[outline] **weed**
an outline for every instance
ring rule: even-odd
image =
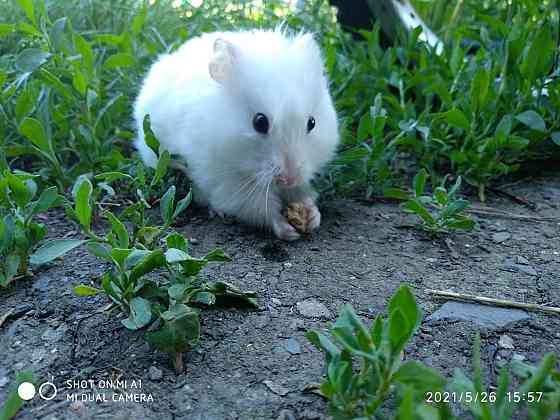
[[[38,264],[49,262],[81,244],[81,241],[67,240],[59,240],[52,242],[57,244],[56,252],[51,248],[41,248],[32,253],[47,232],[46,225],[35,221],[35,217],[48,210],[61,204],[62,198],[57,191],[57,187],[45,188],[37,198],[38,185],[35,181],[36,176],[23,172],[18,171],[13,173],[6,169],[0,175],[0,259],[4,262],[0,268],[0,286],[6,287],[16,276],[29,276],[29,263]]]
[[[154,348],[169,354],[178,372],[183,372],[182,353],[189,350],[198,343],[200,332],[199,316],[197,307],[207,307],[217,304],[240,304],[258,308],[254,293],[241,291],[226,282],[203,282],[198,275],[208,263],[230,261],[229,257],[217,248],[201,258],[194,258],[188,252],[188,241],[180,234],[170,229],[173,222],[191,203],[191,193],[175,203],[176,186],[169,187],[159,201],[161,225],[153,225],[146,213],[151,207],[145,198],[152,195],[153,188],[160,184],[166,171],[170,157],[167,152],[163,152],[153,173],[149,183],[146,176],[137,177],[134,181],[129,175],[114,172],[101,174],[95,178],[110,183],[120,178],[127,178],[136,190],[139,199],[122,211],[120,217],[106,210],[102,215],[110,224],[110,230],[102,237],[92,230],[92,217],[94,210],[92,195],[94,189],[90,180],[84,177],[75,188],[75,205],[67,210],[78,222],[83,232],[90,238],[86,244],[89,252],[109,263],[111,267],[104,273],[100,288],[84,285],[75,285],[74,290],[78,295],[87,296],[103,293],[108,296],[114,307],[119,309],[127,317],[120,322],[128,329],[133,330],[146,329],[145,338]],[[154,136],[150,145],[157,154],[159,144]],[[134,228],[131,234],[124,222],[127,218]],[[135,166],[145,174],[148,170],[139,163]]]
[[[328,335],[314,331],[307,332],[307,336],[311,343],[325,354],[326,377],[320,388],[321,393],[329,400],[329,410],[334,419],[364,418],[362,419],[389,418],[388,410],[392,409],[395,419],[458,419],[452,413],[452,402],[461,402],[475,419],[494,420],[508,420],[525,406],[529,413],[529,418],[552,418],[560,408],[560,372],[555,370],[556,358],[552,353],[546,354],[537,367],[518,362],[512,363],[511,372],[523,381],[516,390],[509,389],[512,379],[507,369],[503,368],[499,375],[497,387],[490,389],[484,385],[480,359],[480,338],[477,333],[473,347],[473,381],[460,370],[455,368],[453,379],[449,382],[438,372],[415,360],[402,361],[402,351],[422,322],[422,313],[408,287],[403,285],[390,300],[387,317],[378,316],[369,329],[358,317],[350,305],[345,305]],[[361,361],[356,368],[356,360]]]
[[[462,178],[459,176],[453,186],[448,191],[445,186],[447,177],[442,180],[441,185],[435,188],[432,195],[425,195],[426,182],[428,175],[426,171],[422,168],[415,176],[413,182],[413,193],[411,194],[403,190],[388,187],[385,191],[385,196],[398,199],[407,200],[402,206],[406,212],[414,214],[421,219],[422,223],[420,227],[431,234],[435,235],[448,232],[452,230],[472,230],[475,226],[475,221],[464,214],[470,203],[466,199],[456,198],[460,189]]]

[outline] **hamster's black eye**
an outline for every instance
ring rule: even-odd
[[[267,134],[269,130],[269,121],[265,114],[259,113],[258,113],[254,116],[253,121],[253,126],[256,131],[262,134]]]
[[[316,124],[314,117],[309,117],[307,124],[307,131],[308,133],[312,131],[314,128]]]

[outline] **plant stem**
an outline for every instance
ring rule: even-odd
[[[172,355],[172,362],[175,369],[176,374],[180,374],[184,372],[183,354],[181,352],[177,352]]]

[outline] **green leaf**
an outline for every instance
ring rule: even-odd
[[[50,152],[50,146],[46,132],[42,124],[39,120],[32,118],[25,118],[22,122],[19,127],[19,133],[24,136],[29,140],[36,146],[41,150],[48,153]]]
[[[185,197],[178,202],[174,212],[173,215],[173,219],[177,218],[191,203],[192,201],[192,189]]]
[[[91,46],[82,36],[75,32],[74,31],[73,36],[74,44],[76,48],[81,55],[82,61],[88,77],[89,78],[93,75],[94,63],[94,55]]]
[[[474,220],[468,219],[464,218],[466,219],[455,220],[448,222],[445,224],[446,228],[450,229],[463,230],[471,230],[475,227],[476,223]]]
[[[19,177],[15,175],[8,173],[7,178],[8,184],[11,191],[11,195],[18,207],[23,208],[30,202],[34,194],[32,189]]]
[[[141,8],[137,15],[134,18],[131,25],[131,30],[134,35],[138,35],[141,31],[143,26],[146,19],[148,9],[147,7],[147,3],[144,3]]]
[[[112,227],[112,231],[113,235],[117,238],[117,242],[112,246],[116,246],[120,248],[129,248],[129,234],[124,224],[115,216],[111,212],[107,211],[104,215],[110,220]]]
[[[399,354],[402,350],[404,346],[412,331],[412,327],[404,315],[401,309],[397,308],[397,309],[391,312],[389,319],[389,341],[391,345],[391,348],[393,355]]]
[[[437,187],[434,192],[434,195],[438,204],[445,206],[448,202],[448,198],[447,191],[442,187]]]
[[[166,237],[166,242],[168,249],[171,248],[175,248],[180,250],[186,253],[188,252],[188,247],[187,242],[183,235],[180,234],[176,232],[172,233]]]
[[[448,198],[451,198],[459,192],[462,182],[462,177],[460,176],[458,177],[457,177],[456,181],[452,188],[448,191]]]
[[[436,223],[435,219],[423,205],[416,199],[407,201],[404,205],[404,209],[415,214],[419,217],[426,223],[431,226],[435,225]]]
[[[106,69],[123,68],[134,66],[136,63],[135,57],[130,54],[126,53],[117,53],[112,55],[105,61],[104,66]]]
[[[182,274],[188,277],[192,276],[196,276],[208,263],[205,259],[190,258],[185,261],[180,262],[182,269]]]
[[[506,136],[510,135],[513,123],[513,116],[510,114],[506,114],[506,115],[502,117],[502,118],[496,127],[495,131],[494,132],[496,136],[500,133],[501,133]]]
[[[97,257],[102,258],[108,261],[112,262],[112,259],[110,251],[108,250],[106,246],[101,243],[97,242],[90,242],[87,244],[87,248],[88,252],[89,252]]]
[[[446,218],[454,216],[459,214],[467,208],[468,208],[470,204],[469,201],[463,199],[459,199],[452,202],[448,205],[442,210],[441,215],[442,218]]]
[[[51,55],[49,52],[46,52],[38,48],[27,48],[18,54],[15,61],[15,66],[19,71],[24,72],[32,72],[38,68],[42,65],[47,62]]]
[[[488,72],[481,66],[476,73],[473,79],[471,84],[470,99],[472,108],[472,112],[476,112],[482,108],[486,104],[489,86],[490,81]]]
[[[173,248],[169,248],[165,253],[166,261],[170,264],[185,261],[189,259],[189,255],[185,252],[179,249]]]
[[[425,169],[421,169],[415,176],[413,180],[413,184],[415,189],[415,196],[418,197],[422,196],[424,192],[426,182],[428,175],[426,170]]]
[[[204,291],[202,291],[197,293],[191,298],[190,303],[195,303],[203,305],[210,306],[214,305],[216,302],[216,297],[213,293]]]
[[[399,367],[392,377],[397,382],[407,385],[413,385],[418,390],[425,390],[436,391],[441,389],[445,386],[446,381],[436,370],[432,369],[417,361],[412,360],[406,362]]]
[[[120,179],[125,178],[129,181],[133,181],[134,179],[131,175],[121,172],[114,171],[112,172],[106,172],[95,175],[94,179],[97,181],[101,181],[102,180],[108,183],[111,183],[115,181]]]
[[[140,242],[146,245],[150,245],[160,234],[162,231],[161,229],[156,227],[151,226],[147,226],[140,229],[137,234],[137,237]]]
[[[91,223],[92,213],[93,211],[91,203],[91,197],[93,189],[92,185],[89,179],[84,177],[81,181],[80,185],[77,189],[75,200],[75,209],[76,215],[81,226],[87,231],[89,231]]]
[[[112,259],[117,265],[121,270],[124,270],[125,261],[133,251],[132,249],[120,248],[112,248],[110,254]]]
[[[33,202],[28,214],[30,218],[37,214],[44,212],[50,208],[54,205],[58,197],[58,191],[57,187],[51,187],[44,190],[37,201]]]
[[[143,249],[134,249],[133,251],[128,254],[124,262],[124,268],[125,270],[129,270],[133,268],[148,255],[152,252],[151,251]]]
[[[385,188],[383,192],[383,194],[385,197],[397,199],[402,200],[407,200],[410,198],[410,194],[406,191],[400,189],[394,188]]]
[[[136,297],[131,300],[129,310],[130,308],[130,313],[128,318],[121,321],[124,326],[128,329],[132,330],[136,330],[141,328],[147,325],[150,321],[152,317],[151,309],[151,305],[150,301],[141,297]]]
[[[67,34],[67,27],[71,30],[68,17],[64,16],[52,23],[49,34],[50,36],[50,40],[54,49],[61,51],[70,55],[72,47],[69,36]]]
[[[515,116],[516,119],[521,122],[528,127],[534,130],[542,132],[546,132],[546,125],[544,119],[536,112],[532,110],[528,110]]]
[[[161,216],[163,220],[166,225],[170,225],[173,219],[174,202],[176,189],[174,185],[171,185],[162,198],[160,204],[160,210]]]
[[[21,8],[25,13],[28,19],[35,25],[36,25],[36,20],[34,10],[33,1],[31,0],[17,0],[17,2]]]
[[[207,261],[212,262],[230,262],[231,258],[220,249],[215,249],[208,254],[203,258]]]
[[[157,185],[167,172],[171,159],[171,157],[168,151],[164,151],[159,158],[157,164],[155,173],[151,183],[153,185]]]
[[[403,391],[401,400],[398,409],[398,420],[413,420],[416,418],[415,414],[414,391],[413,387],[407,386]]]
[[[133,269],[130,275],[130,279],[133,283],[141,277],[146,274],[165,265],[165,258],[164,254],[162,250],[158,249],[145,256]]]
[[[392,297],[389,304],[389,312],[390,314],[397,309],[401,311],[411,328],[415,329],[419,326],[422,316],[422,310],[417,306],[416,300],[409,287],[402,284]]]
[[[143,124],[144,140],[151,150],[159,157],[159,152],[160,144],[153,132],[151,128],[150,117],[149,115],[145,115],[143,120]]]
[[[256,297],[256,293],[252,291],[242,291],[229,283],[223,282],[216,282],[207,286],[207,290],[216,296],[216,304],[220,306],[230,306],[239,307],[248,306],[259,309],[259,306]]]
[[[86,78],[82,72],[77,69],[76,68],[73,77],[72,84],[78,93],[83,97],[86,95],[87,87],[88,84]]]
[[[556,131],[551,134],[551,138],[554,143],[558,146],[560,146],[560,131]]]
[[[470,126],[469,122],[465,115],[461,110],[457,109],[453,109],[443,114],[449,124],[454,127],[462,129],[468,131]]]
[[[35,251],[30,258],[30,263],[36,265],[44,264],[53,260],[63,255],[73,249],[83,244],[86,240],[66,239],[55,239],[47,242]]]
[[[19,254],[11,253],[6,257],[5,261],[4,278],[0,280],[0,286],[4,287],[8,285],[17,274],[20,268],[21,258]],[[2,275],[1,269],[0,271],[0,275]]]
[[[87,285],[86,285],[80,284],[82,285],[77,285],[73,287],[73,290],[76,295],[81,296],[94,296],[98,294],[103,292],[103,290]]]
[[[373,134],[373,127],[372,118],[370,113],[366,113],[360,118],[358,126],[357,135],[357,142],[361,142],[367,139],[371,135]]]
[[[384,325],[383,320],[381,316],[377,316],[375,319],[374,323],[372,325],[370,335],[373,342],[378,348],[380,344],[383,336],[383,331]]]
[[[553,60],[556,41],[549,25],[545,19],[532,43],[527,46],[525,56],[521,64],[520,69],[521,73],[531,82],[540,77],[546,76],[550,70]]]
[[[0,38],[5,36],[13,32],[15,28],[15,25],[11,24],[1,23],[0,26]]]
[[[198,313],[191,308],[183,304],[176,304],[170,310],[163,313],[161,317],[165,320],[163,327],[159,330],[146,333],[146,339],[151,346],[158,350],[171,354],[184,352],[190,349],[198,343],[200,336],[200,325]]]
[[[167,290],[169,297],[171,300],[176,302],[178,301],[182,301],[185,297],[185,293],[187,292],[188,286],[185,284],[175,284],[168,288]]]

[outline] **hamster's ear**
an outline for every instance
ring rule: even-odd
[[[214,43],[213,51],[213,55],[209,63],[209,74],[216,82],[223,83],[230,79],[232,76],[234,65],[236,58],[236,47],[230,42],[219,37]]]

